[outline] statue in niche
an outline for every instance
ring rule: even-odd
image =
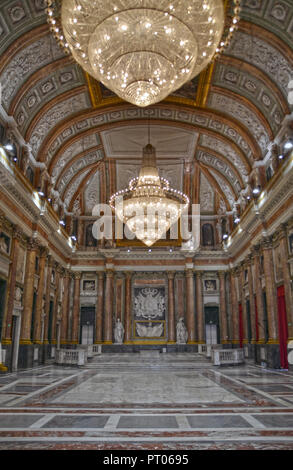
[[[202,229],[202,236],[203,246],[214,246],[214,230],[212,224],[206,223],[208,224],[203,224]]]
[[[180,344],[186,344],[188,337],[188,333],[184,323],[184,319],[182,318],[180,318],[177,323],[176,329],[177,343]]]
[[[123,343],[124,329],[124,328],[119,318],[118,318],[116,322],[116,324],[114,330],[114,335],[115,343],[117,344],[121,344]]]

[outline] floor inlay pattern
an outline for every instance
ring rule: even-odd
[[[164,449],[168,450],[215,449],[293,449],[293,376],[291,372],[266,370],[250,364],[239,367],[215,367],[201,356],[194,354],[162,354],[158,356],[122,355],[110,354],[96,357],[86,368],[47,366],[0,377],[0,449]]]

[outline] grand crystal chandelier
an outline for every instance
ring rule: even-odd
[[[117,94],[121,98],[138,106],[146,106],[159,102],[197,75],[208,65],[219,48],[224,29],[225,15],[223,0],[62,0],[61,20],[65,41],[62,35],[61,40],[84,70]],[[55,32],[59,33],[59,28],[55,27]]]
[[[156,164],[156,152],[154,147],[149,142],[143,149],[143,157],[142,166],[138,177],[131,180],[128,188],[119,191],[111,196],[109,203],[116,215],[138,239],[148,246],[152,245],[158,240],[162,238],[173,224],[177,222],[183,211],[187,210],[189,203],[189,198],[179,190],[171,188],[168,180],[159,176],[158,170]]]

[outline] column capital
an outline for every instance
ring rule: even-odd
[[[258,245],[253,245],[253,246],[251,250],[252,256],[255,257],[259,256],[260,254],[261,249],[260,244],[256,244]]]
[[[16,225],[14,225],[13,228],[12,232],[12,236],[13,238],[19,240],[17,241],[22,241],[24,238],[24,234],[20,227]]]
[[[99,280],[104,280],[104,271],[97,271],[97,275]]]
[[[39,254],[41,258],[47,258],[49,254],[49,252],[48,248],[44,246],[40,246],[39,250]]]
[[[261,242],[261,246],[263,250],[269,250],[273,248],[272,237],[267,237],[263,238]]]
[[[106,272],[106,278],[110,277],[108,278],[110,278],[114,277],[114,273],[115,274],[113,269],[106,269],[105,274]]]
[[[185,275],[188,279],[189,278],[193,277],[194,273],[194,270],[192,268],[188,268],[186,269],[185,270]]]
[[[218,276],[221,280],[221,278],[224,279],[226,274],[226,271],[220,270],[218,272]]]
[[[126,271],[128,272],[125,272],[125,278],[127,279],[131,279],[134,273],[130,271]]]
[[[200,271],[194,271],[196,275],[196,277],[201,279],[205,272],[202,270],[198,270]]]
[[[78,272],[74,271],[73,274],[73,279],[76,280],[80,280],[82,275],[82,272]]]
[[[11,230],[12,227],[13,229],[13,223],[12,225],[6,217],[3,211],[0,211],[0,231],[2,228],[7,230]]]
[[[173,280],[175,276],[175,272],[173,271],[169,271],[167,272],[168,278],[169,280]]]
[[[33,238],[28,238],[26,243],[27,245],[27,250],[30,251],[34,251],[38,250],[40,246],[37,240]]]

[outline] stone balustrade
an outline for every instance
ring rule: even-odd
[[[87,361],[87,354],[85,349],[77,349],[73,350],[67,349],[57,349],[56,352],[55,359],[55,363],[64,365],[71,364],[69,365],[73,365],[84,366]]]
[[[213,349],[212,352],[212,359],[213,365],[238,365],[244,363],[244,350],[239,348],[240,349]]]

